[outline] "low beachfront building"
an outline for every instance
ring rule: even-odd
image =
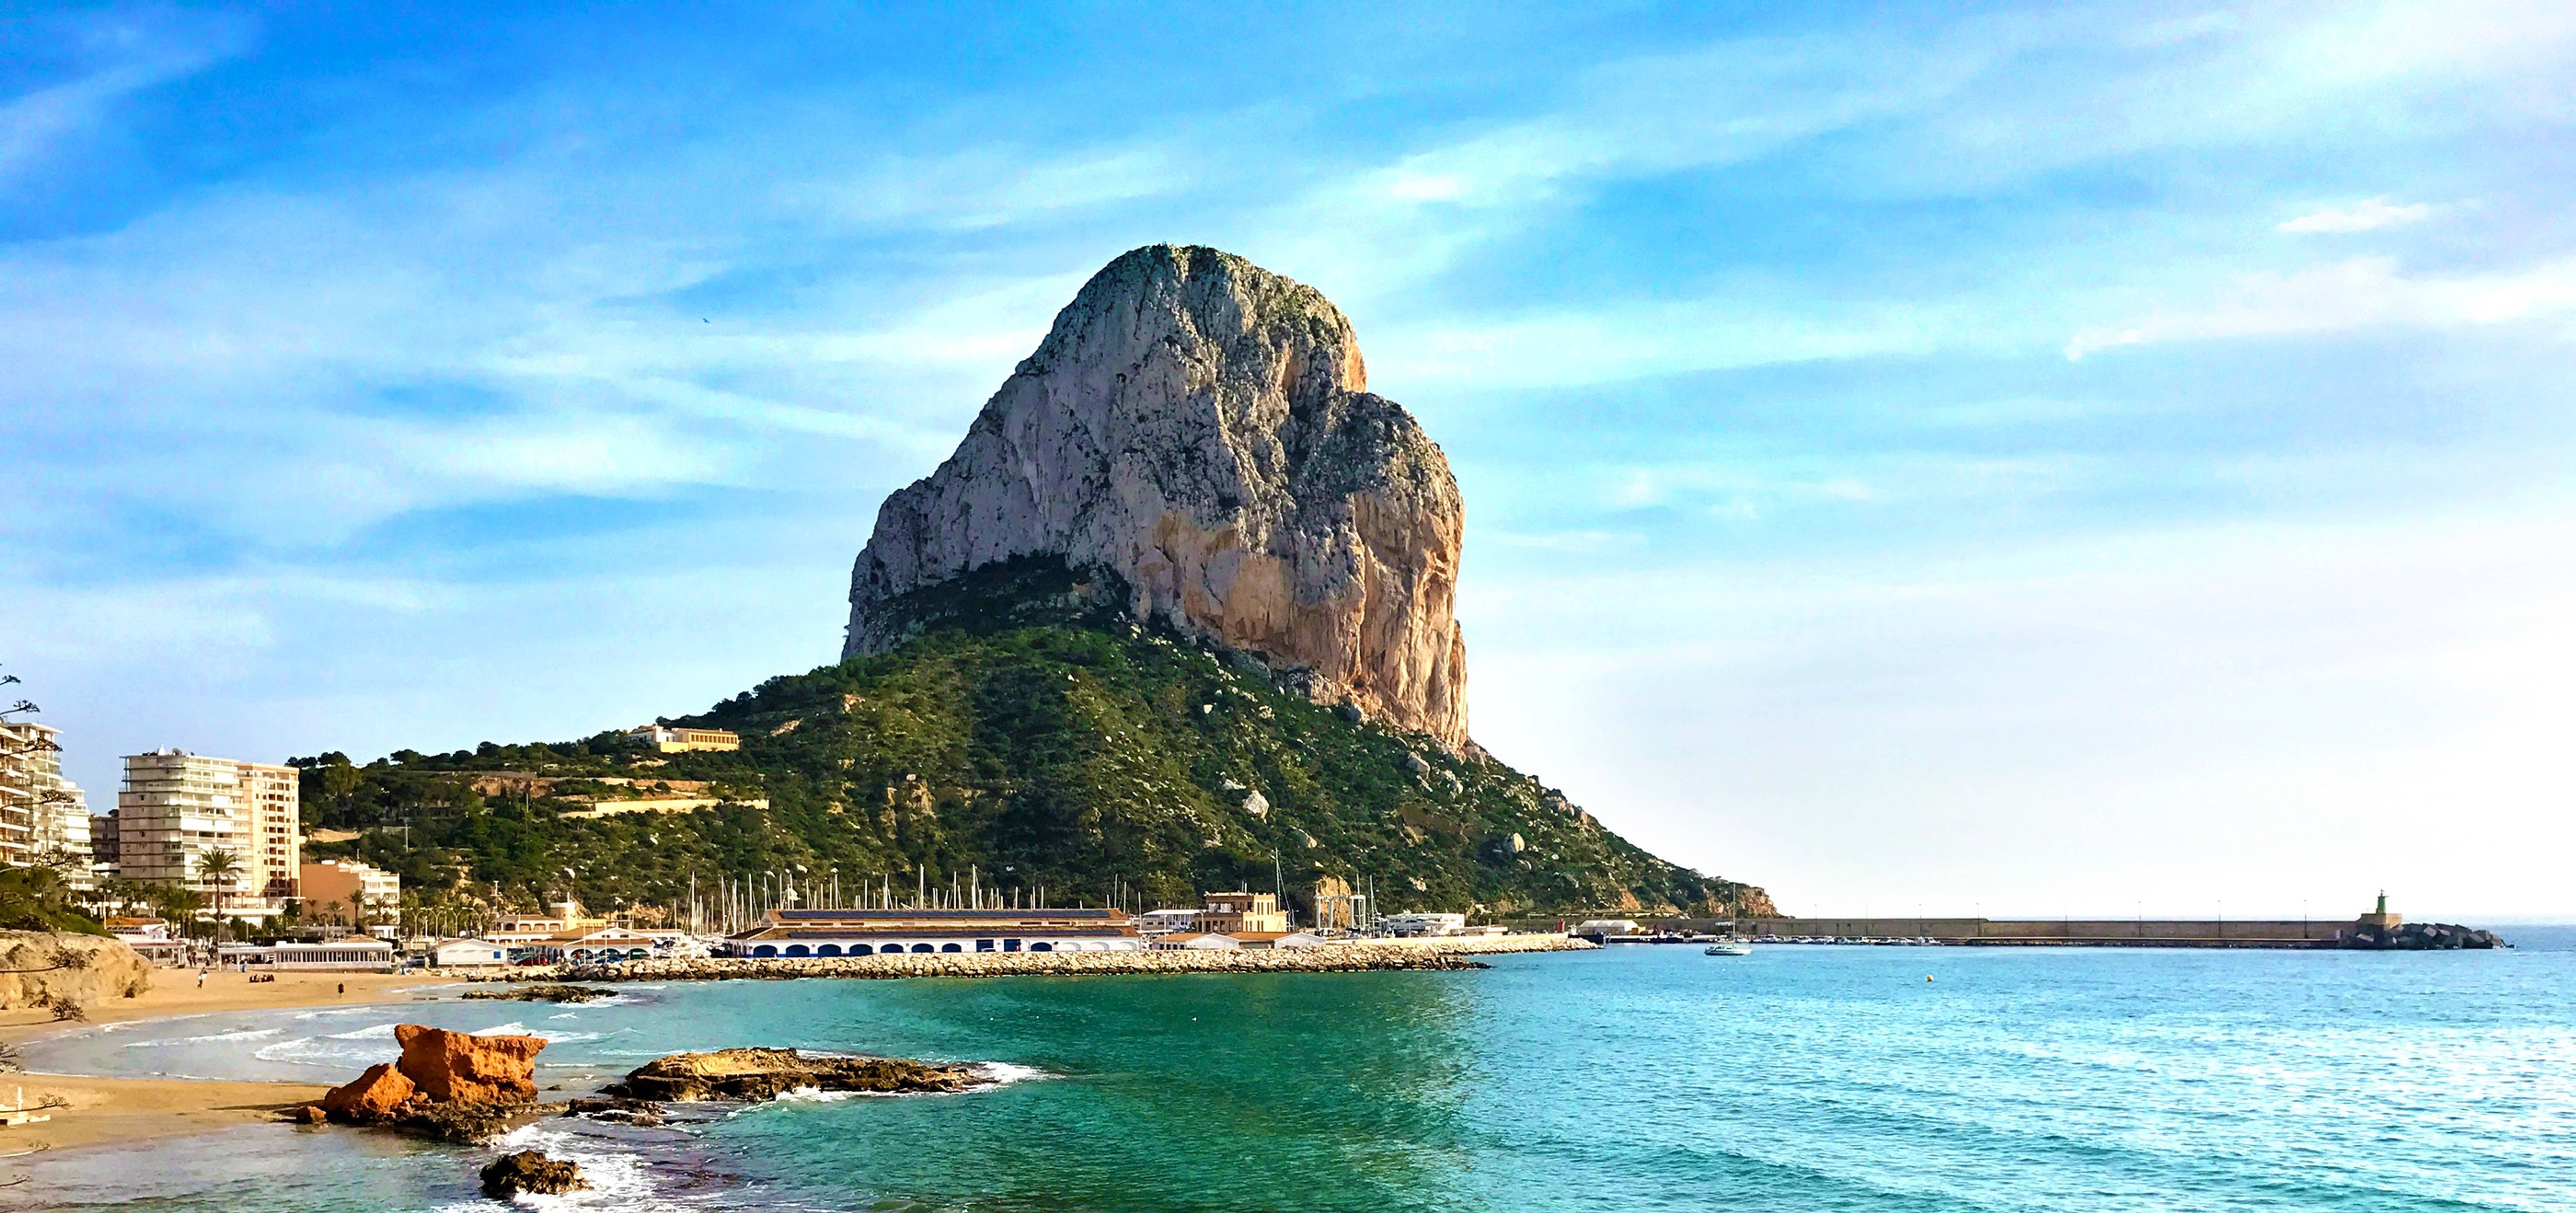
[[[804,958],[906,953],[1141,951],[1146,943],[1134,921],[1121,909],[770,909],[760,925],[729,937],[726,948],[731,955],[752,958]]]
[[[1245,946],[1242,941],[1231,935],[1212,933],[1178,932],[1161,936],[1151,943],[1152,950],[1235,950]]]
[[[1216,938],[1229,938],[1242,948],[1260,950],[1319,946],[1329,941],[1326,937],[1313,931],[1274,932],[1270,931],[1239,931]]]
[[[294,943],[223,945],[217,949],[217,962],[226,967],[245,966],[250,969],[384,972],[394,970],[398,951],[390,941],[355,935],[334,941],[318,943]]]
[[[102,920],[102,925],[112,937],[129,944],[148,942],[167,942],[172,938],[170,924],[162,918],[147,916],[112,916]]]
[[[461,938],[442,941],[432,945],[427,952],[430,964],[435,967],[499,966],[508,964],[508,946],[492,940],[473,938]]]
[[[1377,929],[1387,934],[1412,937],[1457,935],[1465,932],[1466,915],[1458,913],[1412,912],[1387,915],[1378,920]]]
[[[481,937],[513,945],[533,945],[551,943],[559,939],[577,938],[610,925],[608,919],[588,915],[576,899],[552,904],[550,913],[514,915],[502,918],[482,933]]]
[[[671,929],[637,927],[632,924],[589,915],[576,900],[554,903],[551,914],[504,917],[479,937],[511,949],[514,959],[527,958],[552,962],[597,963],[703,955],[703,950],[687,932]]]
[[[172,936],[171,924],[162,918],[145,916],[113,916],[103,920],[103,926],[112,937],[132,948],[150,963],[159,966],[174,966],[184,962],[189,949],[187,939]]]
[[[628,960],[639,960],[671,955],[675,947],[687,937],[685,932],[631,927],[620,924],[612,924],[588,932],[572,933],[536,946],[538,954],[544,958],[566,960],[576,963],[612,963]]]
[[[1140,930],[1148,936],[1156,936],[1178,932],[1194,932],[1198,930],[1202,911],[1194,908],[1167,908],[1147,911],[1134,916]]]

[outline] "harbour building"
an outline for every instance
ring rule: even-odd
[[[1276,895],[1238,890],[1230,892],[1211,892],[1204,894],[1205,907],[1199,915],[1198,926],[1203,932],[1239,936],[1247,933],[1273,935],[1285,934],[1290,928],[1287,917],[1278,907]]]
[[[553,903],[551,914],[511,916],[500,920],[479,937],[508,949],[512,958],[574,963],[637,960],[703,951],[687,933],[678,930],[645,928],[588,914],[576,899]]]
[[[1114,909],[769,909],[759,925],[729,937],[727,950],[734,956],[754,958],[834,957],[902,953],[1142,951],[1146,943],[1135,922],[1122,910]]]

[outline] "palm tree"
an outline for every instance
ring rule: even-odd
[[[153,901],[165,920],[177,928],[180,934],[185,936],[193,933],[195,916],[203,906],[203,899],[197,891],[178,885],[159,885],[153,895]]]
[[[220,914],[225,905],[225,898],[231,891],[231,884],[239,869],[238,861],[231,852],[216,847],[205,852],[199,861],[198,876],[200,883],[211,887],[214,893],[215,910]]]

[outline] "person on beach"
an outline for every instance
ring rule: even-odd
[[[197,984],[200,989],[204,988],[210,970],[201,970]]]

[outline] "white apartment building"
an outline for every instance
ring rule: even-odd
[[[58,730],[32,723],[0,721],[0,861],[17,867],[46,862],[61,867],[78,887],[85,887],[90,853],[90,817],[83,791],[60,774]]]
[[[118,875],[129,880],[177,884],[221,895],[225,915],[260,918],[281,911],[284,899],[294,895],[301,872],[298,774],[294,769],[165,749],[125,758],[126,775],[118,806]],[[233,876],[218,888],[200,876],[205,856],[219,849],[234,859]]]

